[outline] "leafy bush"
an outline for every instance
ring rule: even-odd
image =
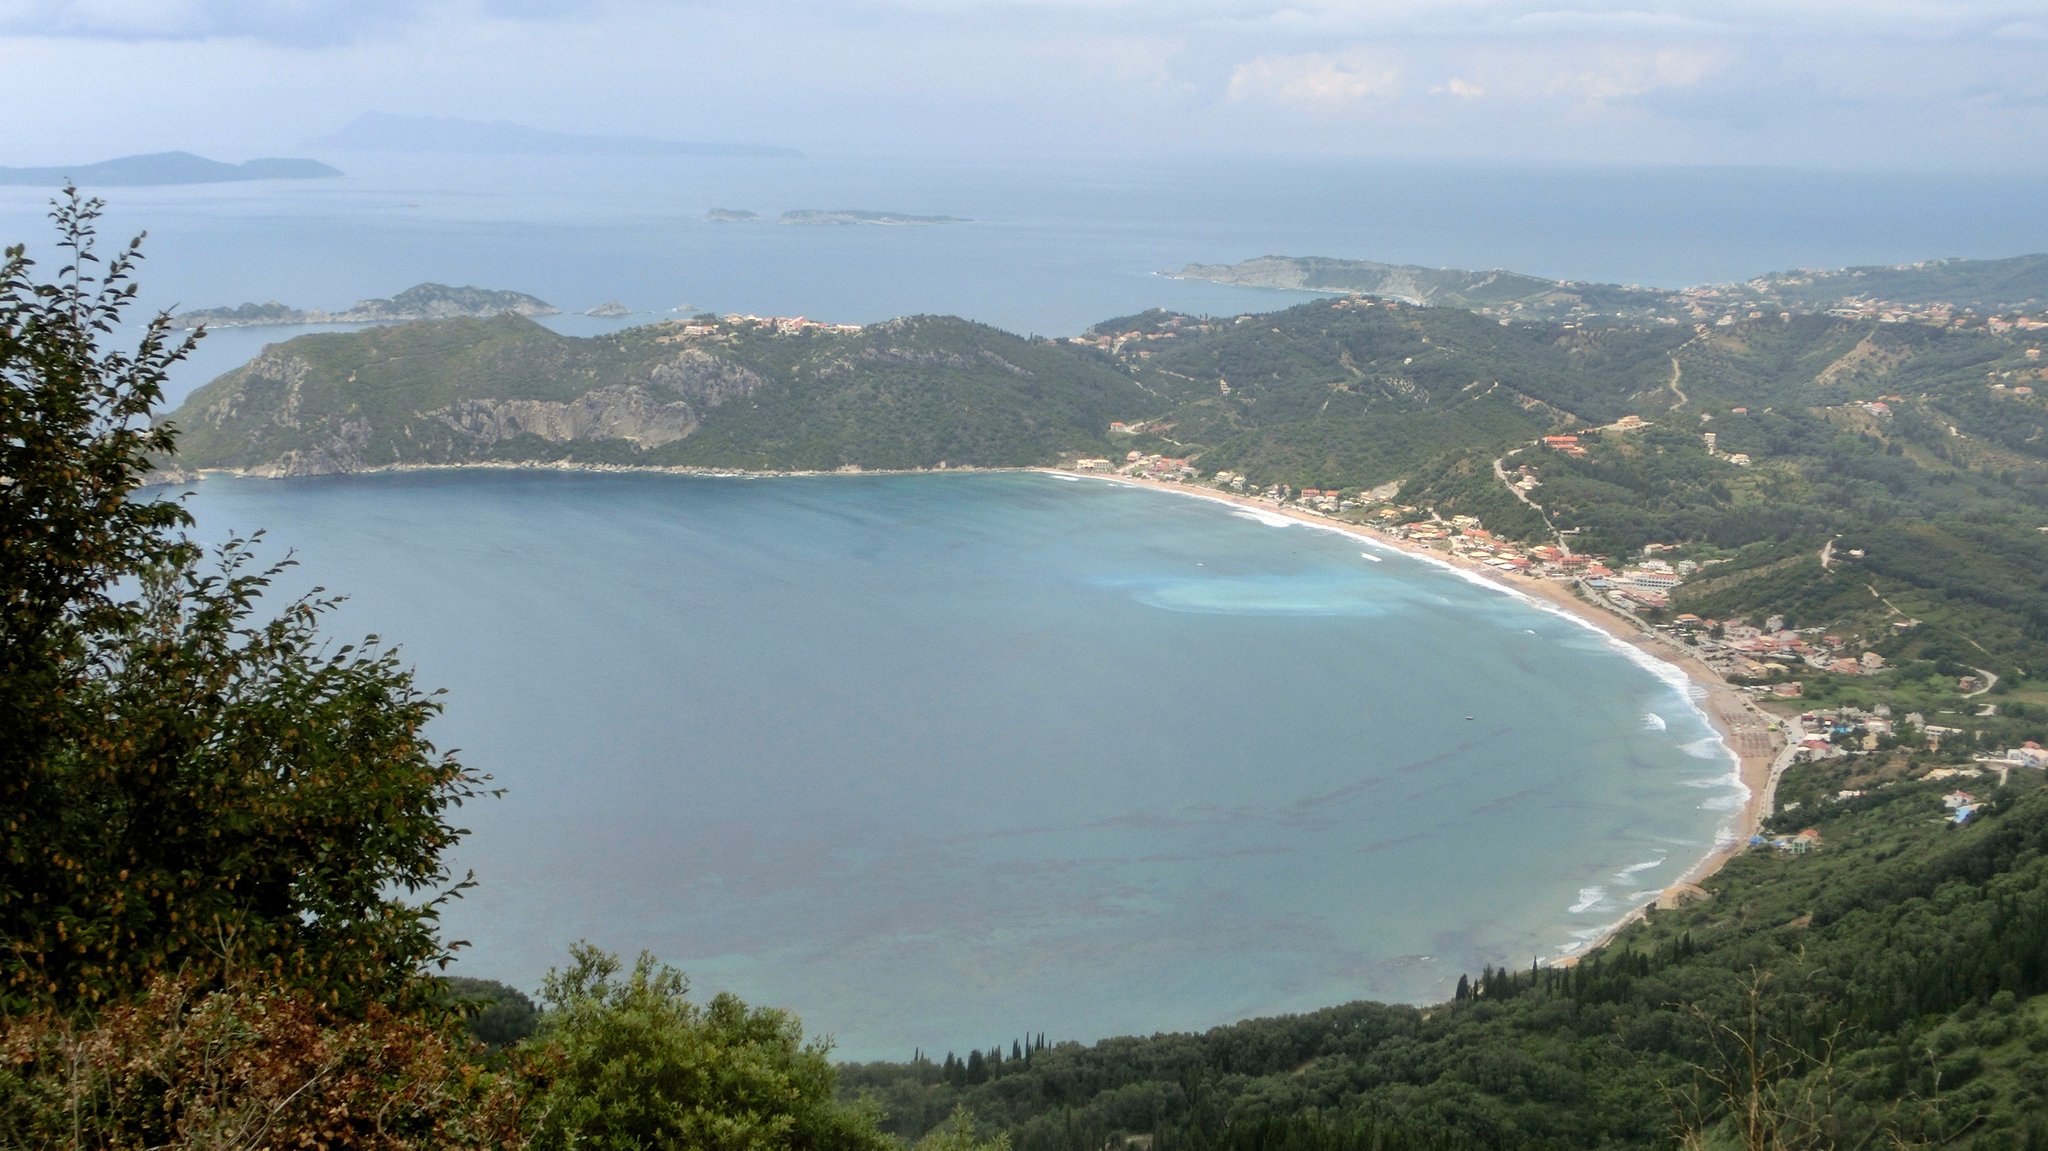
[[[685,976],[644,952],[624,977],[619,959],[587,945],[576,946],[570,968],[550,972],[543,990],[544,1012],[540,1034],[528,1045],[534,1148],[601,1151],[679,1148],[749,1151],[753,1149],[879,1151],[893,1147],[868,1110],[834,1100],[835,1075],[825,1042],[804,1043],[799,1020],[779,1010],[749,1007],[731,994],[720,994],[702,1007],[688,1000]]]

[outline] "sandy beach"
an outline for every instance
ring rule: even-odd
[[[1681,877],[1680,883],[1695,883],[1709,877],[1741,850],[1760,826],[1770,802],[1787,743],[1782,732],[1771,730],[1776,718],[1764,712],[1690,651],[1669,637],[1607,607],[1586,601],[1568,583],[1505,573],[1481,563],[1399,539],[1364,526],[1298,509],[1279,506],[1260,498],[1177,483],[1089,472],[1038,468],[1048,474],[1106,481],[1219,502],[1286,517],[1321,528],[1345,532],[1364,542],[1385,546],[1482,577],[1506,590],[1540,600],[1683,672],[1704,694],[1697,702],[1739,761],[1739,778],[1749,793],[1727,836]],[[1580,950],[1592,950],[1642,914],[1639,908]]]

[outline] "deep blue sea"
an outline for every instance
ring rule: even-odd
[[[1034,1030],[1074,1039],[1187,1027],[1365,997],[1433,999],[1462,971],[1560,953],[1673,879],[1708,848],[1737,801],[1725,755],[1677,686],[1580,625],[1403,556],[1172,495],[1027,475],[744,480],[469,473],[272,482],[208,480],[193,500],[204,537],[265,527],[301,561],[294,578],[349,593],[338,633],[397,636],[425,682],[451,689],[436,738],[508,787],[507,798],[462,813],[474,829],[459,858],[483,883],[447,917],[467,971],[530,986],[581,937],[627,953],[649,947],[711,988],[794,1008],[854,1058],[983,1045]],[[960,314],[1023,333],[1062,334],[1152,305],[1221,315],[1289,305],[1302,295],[1165,280],[1159,270],[1280,252],[1669,285],[1736,279],[1775,269],[2048,251],[2048,177],[1737,169],[1523,169],[1352,162],[1007,162],[832,156],[794,160],[331,157],[345,180],[110,190],[109,238],[149,230],[141,306],[180,308],[269,300],[329,309],[429,280],[528,291],[573,312],[616,298],[638,311],[623,321],[560,316],[551,325],[578,335],[703,309],[863,322],[917,312]],[[828,227],[707,223],[712,209],[864,208],[971,218],[945,227]],[[216,331],[172,378],[172,400],[298,328]],[[54,269],[41,190],[0,188],[0,240],[25,242]]]
[[[1729,759],[1686,694],[1587,627],[1411,558],[1334,533],[1171,494],[1029,474],[748,479],[464,471],[297,481],[205,480],[191,502],[206,535],[265,526],[302,564],[293,579],[349,591],[335,633],[399,636],[423,683],[451,687],[435,737],[509,790],[460,814],[473,833],[456,857],[482,884],[446,914],[449,936],[472,942],[458,969],[530,986],[580,938],[627,953],[646,947],[688,971],[698,986],[792,1008],[854,1059],[991,1043],[1035,1030],[1070,1039],[1184,1028],[1365,998],[1444,998],[1460,972],[1557,956],[1669,884],[1707,850],[1741,798]]]

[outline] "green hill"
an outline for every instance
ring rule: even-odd
[[[589,339],[564,338],[518,316],[499,316],[307,336],[267,349],[251,363],[198,390],[172,418],[184,431],[180,460],[185,466],[240,468],[270,474],[312,474],[409,464],[574,462],[765,470],[1027,465],[1053,461],[1080,446],[1107,451],[1107,425],[1151,400],[1127,373],[1105,360],[948,317],[915,317],[848,332],[813,326],[787,333],[749,323],[657,326]]]
[[[744,320],[658,325],[590,339],[565,338],[515,316],[398,326],[293,339],[200,390],[171,418],[184,430],[181,465],[309,475],[389,466],[537,462],[772,471],[1026,466],[1136,451],[1192,460],[1197,473],[1234,472],[1251,491],[1282,487],[1356,492],[1397,483],[1408,514],[1475,515],[1503,537],[1625,558],[1652,544],[1702,566],[1672,607],[1714,617],[1784,614],[1793,626],[1844,632],[1890,660],[2015,674],[2048,666],[2048,601],[2037,580],[2048,559],[2048,405],[2031,388],[2044,372],[2023,335],[1811,315],[1694,328],[1506,324],[1465,311],[1335,299],[1256,317],[1217,321],[1159,312],[1112,321],[1075,340],[1029,340],[954,318],[914,317],[857,329]],[[1539,436],[1578,434],[1578,454],[1542,451]],[[1536,485],[1526,501],[1505,485],[1497,463]],[[1817,557],[1832,539],[1840,558],[1824,568]]]

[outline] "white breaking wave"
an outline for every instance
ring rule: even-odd
[[[1574,914],[1580,914],[1599,909],[1606,899],[1606,888],[1599,886],[1591,886],[1580,889],[1577,902],[1568,910]]]
[[[1653,711],[1645,713],[1642,720],[1644,730],[1653,731],[1666,731],[1668,726],[1662,716]]]
[[[1238,517],[1252,520],[1268,526],[1277,527],[1290,527],[1300,525],[1302,521],[1279,514],[1233,505],[1232,514]]]
[[[1360,556],[1372,562],[1383,562],[1381,557],[1372,554],[1368,552],[1361,552]]]
[[[1615,874],[1615,879],[1620,882],[1626,882],[1630,876],[1662,865],[1669,856],[1633,864],[1622,869]]]

